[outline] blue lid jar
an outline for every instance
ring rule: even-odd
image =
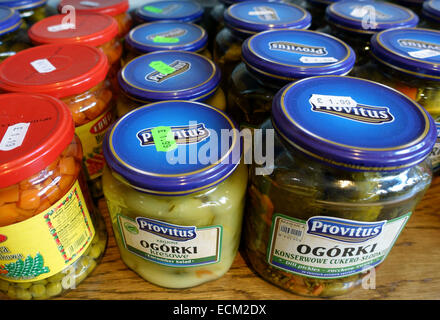
[[[103,145],[104,156],[109,167],[128,184],[138,190],[148,193],[160,195],[183,195],[199,191],[214,186],[227,178],[235,169],[239,163],[242,150],[237,127],[231,119],[223,112],[211,106],[202,103],[186,101],[164,101],[143,106],[127,114],[118,120],[107,133]],[[231,134],[227,141],[222,141],[222,130],[228,130]]]
[[[311,16],[309,12],[298,6],[292,4],[280,2],[256,1],[244,1],[230,6],[224,13],[224,22],[226,27],[239,35],[245,36],[249,36],[259,32],[271,29],[287,28],[298,29],[307,29],[311,23]]]
[[[31,9],[42,6],[46,4],[47,0],[0,0],[0,6],[5,6],[16,9],[17,10]]]
[[[280,30],[271,30],[259,33],[247,39],[242,46],[242,57],[249,71],[259,76],[267,77],[285,81],[294,81],[306,77],[324,75],[345,75],[350,72],[354,65],[356,57],[353,49],[342,41],[330,35],[314,31],[290,29],[284,29]]]
[[[147,22],[157,21],[162,20],[170,20],[184,22],[190,22],[194,23],[199,22],[202,18],[204,11],[202,6],[198,2],[187,0],[183,1],[162,1],[150,2],[138,8],[135,12],[136,16],[141,20]]]
[[[434,121],[424,108],[406,96],[393,89],[375,82],[352,77],[330,76],[322,76],[303,79],[284,87],[274,98],[272,112],[272,123],[277,132],[293,147],[314,158],[332,165],[352,170],[373,171],[391,171],[413,166],[422,161],[430,154],[436,140],[436,130]]]
[[[162,50],[181,50],[197,52],[205,48],[207,44],[208,37],[206,31],[201,27],[195,24],[182,22],[164,21],[155,22],[143,24],[134,28],[126,35],[125,40],[129,46],[139,51],[144,53]]]
[[[220,71],[214,62],[207,58],[199,54],[193,52],[168,50],[169,51],[157,51],[143,55],[132,60],[121,69],[118,75],[118,79],[121,89],[132,98],[145,102],[153,102],[167,100],[204,100],[211,96],[215,92],[219,85],[221,77]]]
[[[326,12],[326,17],[330,24],[336,28],[344,30],[349,32],[369,35],[390,28],[409,27],[413,27],[417,26],[419,19],[417,15],[411,10],[398,5],[383,1],[346,0],[334,3],[327,7]]]
[[[429,19],[440,23],[440,0],[428,0],[423,3],[422,14],[425,17]]]
[[[3,6],[0,6],[0,35],[6,34],[14,31],[21,27],[22,21],[18,11],[15,10],[11,8]]]
[[[373,36],[371,40],[371,51],[374,58],[379,62],[397,70],[418,77],[427,79],[440,81],[440,31],[418,28],[400,28],[383,31]]]

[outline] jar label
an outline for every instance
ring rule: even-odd
[[[5,227],[0,227],[0,278],[13,282],[27,282],[41,280],[58,273],[76,261],[88,247],[95,234],[95,230],[78,181],[76,181],[72,187],[64,196],[48,209],[37,215],[24,221]]]
[[[177,38],[184,36],[186,33],[187,35],[187,30],[180,28],[174,28],[174,29],[163,32],[162,32],[147,36],[146,39],[149,40],[154,40],[152,41],[157,42],[159,41],[155,41],[155,39],[160,38],[160,39],[164,38],[168,39],[169,38]]]
[[[429,155],[432,165],[433,171],[438,171],[436,170],[440,169],[440,122],[436,122],[437,135],[437,139],[430,156]]]
[[[0,142],[0,150],[5,151],[9,151],[14,149],[22,145],[23,142],[29,127],[30,123],[16,123],[16,124],[9,126]]]
[[[41,59],[35,60],[29,63],[34,67],[34,68],[37,72],[42,73],[49,73],[56,70],[56,68],[51,64],[49,60],[44,58],[45,59]]]
[[[303,63],[307,64],[308,63],[314,64],[317,63],[327,63],[338,62],[338,60],[336,58],[332,57],[314,57],[302,56],[299,60]]]
[[[260,20],[265,21],[279,21],[280,19],[275,9],[267,6],[257,6],[253,8],[253,11],[248,12],[248,15],[253,16],[257,16]]]
[[[171,224],[156,220],[143,217],[138,217],[134,219],[118,214],[118,226],[124,246],[127,250],[149,261],[164,265],[175,267],[183,267],[196,266],[216,263],[220,261],[222,237],[222,226],[215,226],[199,228],[192,226],[183,226]]]
[[[145,76],[145,80],[154,82],[161,83],[176,76],[184,73],[191,69],[191,63],[184,61],[177,60],[169,64],[167,64],[161,61],[152,61],[149,65],[154,71],[150,73]]]
[[[279,214],[275,214],[273,218],[271,234],[267,255],[268,263],[273,266],[289,272],[311,277],[328,279],[344,277],[360,273],[372,268],[384,261],[410,216],[411,212],[398,218],[386,221],[364,222],[324,216],[317,216],[304,221]]]

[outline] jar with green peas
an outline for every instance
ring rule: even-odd
[[[26,32],[23,28],[23,21],[20,17],[19,13],[15,10],[4,6],[0,6],[0,62],[8,57],[13,55],[18,52],[31,46],[29,39]]]

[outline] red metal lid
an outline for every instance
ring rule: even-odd
[[[53,162],[72,141],[74,134],[74,123],[70,111],[62,101],[47,95],[39,94],[9,93],[11,94],[0,94],[0,189],[17,183],[37,173]]]
[[[107,15],[92,12],[90,13],[78,13],[75,18],[75,23],[67,20],[68,15],[56,15],[48,17],[36,23],[29,29],[28,34],[31,40],[36,44],[47,44],[51,43],[55,44],[74,43],[78,43],[87,44],[93,46],[99,46],[115,38],[118,34],[118,24],[115,19]]]
[[[60,13],[63,6],[70,5],[74,7],[79,12],[96,12],[113,16],[117,15],[124,12],[128,11],[129,7],[129,0],[89,0],[91,1],[83,0],[63,0],[58,4],[58,9]]]
[[[26,49],[4,60],[0,65],[0,89],[10,92],[42,93],[61,98],[82,93],[97,85],[105,79],[109,68],[106,55],[100,50],[92,46],[79,44],[48,44]]]

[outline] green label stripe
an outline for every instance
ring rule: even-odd
[[[177,146],[171,127],[167,126],[159,126],[161,127],[156,127],[151,129],[151,131],[156,149],[159,152],[165,152],[170,151],[176,148],[177,148]]]
[[[175,43],[179,42],[179,38],[171,37],[156,36],[153,38],[153,42],[158,43]]]
[[[149,63],[149,66],[155,70],[155,71],[159,72],[164,75],[167,75],[172,73],[175,72],[175,69],[162,61],[153,61]]]
[[[163,9],[152,6],[147,6],[149,5],[145,6],[142,8],[146,11],[148,11],[154,13],[160,13],[164,10]]]

